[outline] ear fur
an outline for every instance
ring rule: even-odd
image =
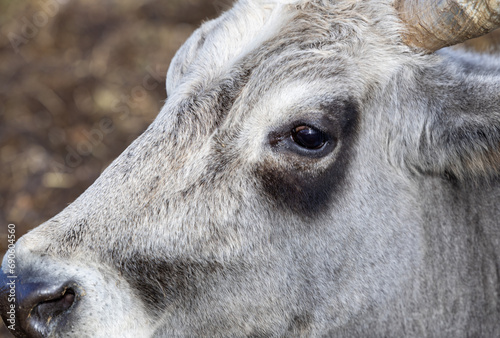
[[[475,179],[482,176],[498,176],[500,172],[500,62],[467,54],[459,55],[446,51],[440,55],[432,55],[430,65],[403,70],[396,80],[392,88],[396,93],[393,110],[395,114],[394,119],[399,125],[391,130],[388,143],[393,157],[399,157],[398,161],[410,168],[419,172],[439,174],[450,173],[460,179]],[[398,147],[397,141],[400,149],[405,149],[402,153],[394,149]]]

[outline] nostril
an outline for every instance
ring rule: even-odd
[[[31,312],[31,317],[38,317],[39,320],[45,320],[49,322],[63,313],[72,306],[75,300],[75,291],[71,288],[66,288],[62,290],[60,295],[55,294],[53,299],[49,299],[41,302],[36,305]]]
[[[76,291],[78,287],[74,282],[68,282],[63,284],[53,285],[42,283],[20,283],[19,296],[17,300],[19,307],[19,312],[17,315],[21,331],[24,331],[26,336],[33,337],[43,337],[48,335],[54,325],[58,325],[64,322],[72,307],[77,304],[78,294]]]

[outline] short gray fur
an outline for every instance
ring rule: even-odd
[[[102,175],[84,194],[58,215],[22,238],[17,244],[20,270],[31,271],[27,279],[43,276],[58,280],[73,278],[86,292],[72,316],[72,331],[53,322],[53,336],[262,337],[500,337],[500,79],[500,63],[497,58],[447,50],[428,55],[405,46],[400,37],[404,29],[390,1],[297,1],[291,4],[243,0],[218,19],[204,24],[183,46],[172,63],[167,79],[168,99],[157,119]],[[332,151],[317,157],[297,153],[280,135],[295,123],[316,123],[332,134],[337,143]]]

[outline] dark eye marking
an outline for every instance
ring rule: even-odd
[[[315,128],[306,125],[302,125],[292,129],[291,136],[294,142],[298,145],[302,147],[310,150],[314,150],[322,148],[325,144],[327,140],[327,136],[321,131]]]
[[[321,106],[323,113],[313,114],[278,127],[268,134],[268,143],[272,151],[255,169],[255,173],[262,183],[263,192],[275,203],[277,208],[284,208],[290,210],[297,215],[308,218],[315,218],[320,216],[322,212],[328,211],[345,190],[348,170],[351,160],[354,155],[359,130],[359,112],[358,105],[354,99],[328,102]]]

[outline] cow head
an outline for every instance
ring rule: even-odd
[[[16,308],[16,336],[103,336],[116,337],[159,336],[254,336],[319,335],[342,325],[366,309],[387,303],[412,278],[422,262],[424,237],[417,185],[422,177],[448,174],[462,181],[495,172],[500,164],[498,99],[492,94],[500,85],[485,75],[470,87],[465,75],[446,66],[446,57],[427,53],[443,46],[424,47],[404,22],[413,20],[421,2],[394,4],[390,1],[241,1],[218,19],[205,23],[183,46],[171,64],[167,78],[168,99],[154,123],[110,165],[96,182],[64,211],[21,238],[16,245],[16,302],[3,301],[3,317],[13,303]],[[8,296],[8,260],[5,256],[3,296]],[[474,113],[463,108],[474,106]]]

